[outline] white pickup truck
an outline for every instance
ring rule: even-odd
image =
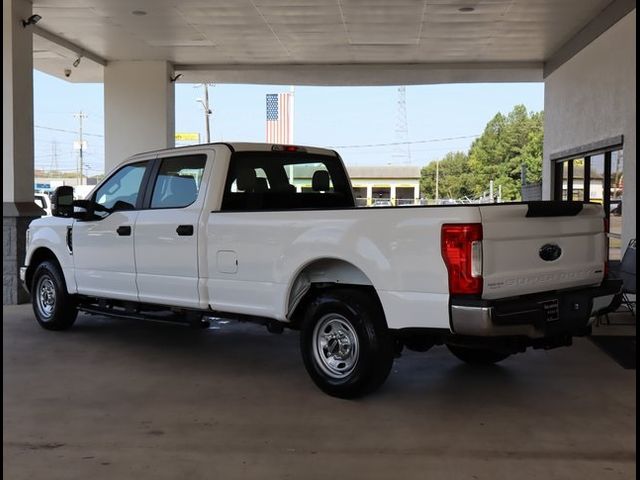
[[[196,325],[216,316],[263,323],[274,333],[286,327],[300,331],[300,347],[305,366],[315,383],[328,394],[349,399],[379,388],[389,374],[394,359],[404,347],[422,351],[443,343],[461,360],[471,363],[494,363],[528,347],[545,348],[571,344],[571,337],[588,333],[592,316],[609,305],[621,286],[605,276],[606,244],[602,207],[594,204],[544,202],[486,205],[356,208],[351,183],[338,153],[320,148],[244,143],[220,143],[150,152],[132,157],[113,170],[85,200],[74,200],[72,187],[59,187],[53,198],[53,216],[32,221],[28,233],[26,261],[20,276],[31,294],[35,316],[42,327],[53,330],[70,328],[79,311],[103,315],[185,321]]]

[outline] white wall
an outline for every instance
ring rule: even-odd
[[[623,245],[636,236],[636,53],[636,12],[635,9],[545,79],[545,125],[543,179],[543,197],[549,200],[552,190],[552,177],[550,156],[556,153],[620,135],[624,136],[623,152],[624,156]]]
[[[105,123],[105,172],[109,170],[133,154],[151,150],[172,147],[175,141],[175,100],[174,85],[169,79],[172,72],[172,66],[166,61],[114,61],[105,66],[104,81]]]

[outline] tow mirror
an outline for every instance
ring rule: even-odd
[[[51,207],[52,215],[58,217],[67,217],[65,218],[73,217],[74,209],[73,200],[74,202],[74,190],[72,186],[59,186],[54,192],[51,198]]]

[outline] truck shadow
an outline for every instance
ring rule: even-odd
[[[317,391],[308,379],[300,356],[298,332],[285,330],[282,335],[270,334],[263,326],[232,321],[213,322],[210,329],[199,330],[182,325],[119,319],[82,315],[69,333],[69,340],[76,342],[80,336],[83,344],[95,345],[99,349],[117,350],[125,355],[134,355],[140,368],[147,366],[147,361],[182,369],[186,368],[192,373],[220,376],[220,380],[231,371],[237,377],[250,377],[261,382],[273,382],[289,389],[292,383],[305,385],[305,390]],[[507,360],[504,365],[485,367],[473,367],[460,363],[441,346],[424,353],[405,352],[395,363],[386,385],[380,391],[355,402],[369,402],[380,396],[394,403],[405,397],[436,396],[444,402],[458,404],[480,400],[494,402],[499,399],[495,392],[508,391],[510,396],[516,395],[524,381],[509,367],[518,363],[525,356],[519,355]]]

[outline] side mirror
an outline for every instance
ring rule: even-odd
[[[63,186],[56,188],[51,198],[51,207],[52,215],[58,217],[64,217],[68,218],[73,217],[74,211],[74,189],[70,186]]]

